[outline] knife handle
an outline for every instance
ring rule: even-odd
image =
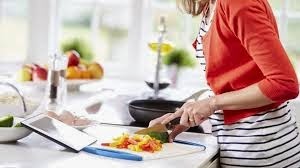
[[[137,161],[141,161],[143,160],[142,156],[137,155],[125,152],[113,150],[100,148],[92,147],[86,147],[82,149],[84,150],[82,151],[86,151],[85,152],[97,155],[108,157],[121,159]]]
[[[168,123],[166,125],[167,129],[170,130],[174,129],[175,126],[179,124],[180,124],[180,117],[176,118],[172,120]]]

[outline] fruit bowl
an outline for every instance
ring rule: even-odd
[[[60,85],[61,78],[66,78],[67,88],[68,91],[78,91],[80,86],[81,85],[100,80],[104,74],[104,70],[101,64],[97,62],[93,61],[81,59],[80,55],[76,50],[71,50],[62,55],[55,55],[51,58],[49,63],[45,65],[38,64],[36,63],[24,64],[20,70],[16,73],[14,77],[16,81],[20,82],[20,85],[26,87],[30,89],[41,90],[45,90],[47,85],[47,80],[52,81],[55,79],[57,84]]]
[[[0,143],[3,143],[14,142],[25,137],[26,137],[31,134],[32,131],[28,130],[27,128],[21,127],[0,127]],[[20,118],[14,117],[14,125],[15,125],[23,120],[24,119]]]
[[[80,86],[84,84],[86,84],[94,82],[99,81],[99,79],[74,79],[72,80],[67,80],[66,85],[67,83],[67,90],[70,91],[78,91]],[[24,86],[22,87],[32,88],[40,90],[45,90],[47,85],[47,81],[27,81],[23,82],[20,82],[20,85]]]

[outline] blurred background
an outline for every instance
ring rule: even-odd
[[[64,43],[79,41],[89,48],[91,52],[87,57],[102,64],[105,70],[105,76],[123,78],[137,80],[143,80],[153,72],[155,58],[155,54],[149,49],[148,43],[157,39],[157,28],[159,16],[164,15],[167,19],[167,38],[175,47],[184,49],[193,55],[194,53],[191,44],[195,38],[199,27],[199,17],[193,18],[178,11],[175,0],[74,0],[0,0],[0,73],[7,73],[12,72],[19,66],[25,62],[45,63],[49,55],[63,48]],[[298,46],[300,42],[300,0],[269,0],[277,19],[280,32],[280,36],[285,48],[300,76],[300,47]],[[197,86],[201,84],[204,76],[200,72],[196,65],[190,68],[186,68],[181,71],[179,83],[183,81],[185,85]]]

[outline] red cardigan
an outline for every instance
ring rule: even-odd
[[[203,49],[206,61],[206,76],[208,84],[216,94],[220,94],[241,89],[253,84],[257,83],[263,94],[272,100],[277,103],[258,108],[243,110],[224,110],[224,116],[225,124],[230,124],[259,112],[275,108],[285,101],[297,97],[299,91],[299,87],[296,75],[291,63],[279,39],[278,31],[276,21],[271,8],[266,0],[217,0],[216,11],[214,15],[213,22],[208,32],[203,38]]]

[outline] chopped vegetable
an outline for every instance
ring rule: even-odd
[[[161,141],[163,143],[167,143],[168,142],[168,138],[169,136],[168,132],[151,132],[146,134],[149,135],[151,137]]]
[[[13,116],[9,115],[2,117],[0,117],[0,127],[12,127],[13,125],[14,120]]]
[[[144,151],[153,153],[154,152],[159,151],[162,149],[162,145],[161,141],[151,137],[152,136],[146,135],[142,135],[134,134],[133,136],[129,136],[129,134],[121,134],[123,135],[113,139],[113,142],[109,143],[104,143],[100,144],[103,146],[107,146],[122,149],[128,149],[133,151],[140,152]]]

